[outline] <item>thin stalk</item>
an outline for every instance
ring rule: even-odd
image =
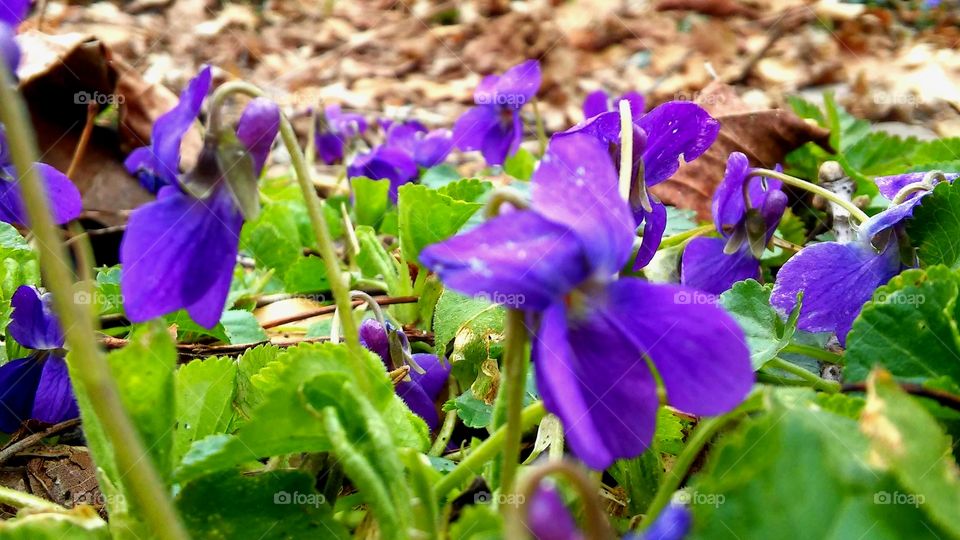
[[[801,354],[815,359],[834,364],[844,364],[844,356],[840,354],[816,347],[797,343],[789,343],[780,351],[784,353],[790,353]]]
[[[507,313],[504,358],[504,368],[505,376],[501,384],[498,400],[505,399],[506,414],[505,419],[506,436],[504,444],[500,483],[501,492],[505,494],[513,494],[515,478],[518,466],[521,440],[523,429],[521,423],[523,400],[526,383],[526,362],[525,353],[528,336],[523,311],[510,309]]]
[[[540,147],[541,156],[545,154],[548,142],[542,117],[540,112],[538,100],[534,99],[533,104],[533,108],[535,119],[535,124],[536,132]]]
[[[443,423],[433,444],[429,450],[427,455],[434,456],[440,456],[446,448],[456,424],[458,415],[456,410],[452,410],[447,412]],[[458,386],[456,377],[451,376],[448,385],[448,392],[451,399],[457,395]]]
[[[479,474],[485,464],[498,455],[504,447],[507,431],[507,426],[503,426],[494,432],[486,439],[475,447],[459,463],[454,469],[444,476],[433,486],[438,499],[442,499],[451,490],[458,486],[472,475]],[[519,425],[521,434],[535,425],[547,414],[542,401],[538,401],[523,409]]]
[[[828,381],[801,367],[779,358],[772,358],[764,366],[784,371],[807,383],[811,387],[818,390],[830,393],[835,393],[840,391],[841,387],[840,383],[836,381]]]
[[[323,214],[322,203],[312,183],[308,167],[294,130],[288,118],[281,111],[280,120],[280,132],[281,138],[290,156],[297,180],[303,194],[309,217],[327,273],[328,279],[340,317],[340,321],[347,347],[357,364],[361,392],[367,395],[371,388],[366,364],[362,361],[363,349],[359,342],[358,329],[356,322],[352,315],[348,277],[341,270],[333,239]],[[215,128],[220,109],[229,95],[236,94],[243,94],[253,97],[263,97],[264,93],[254,85],[243,81],[232,81],[219,86],[211,98],[211,129]]]
[[[583,506],[585,520],[584,538],[603,540],[613,538],[604,509],[599,499],[600,482],[578,466],[566,461],[556,461],[539,466],[524,477],[520,486],[516,507],[506,514],[506,537],[517,540],[529,538],[529,528],[527,518],[526,506],[531,500],[537,488],[545,477],[552,475],[564,476],[575,490]]]
[[[760,176],[765,177],[776,178],[784,183],[810,192],[820,196],[827,200],[836,204],[846,210],[861,223],[865,222],[869,219],[868,215],[855,205],[848,201],[841,198],[834,193],[820,186],[804,180],[773,170],[761,168],[754,168],[749,172],[749,177]]]
[[[631,187],[632,160],[633,142],[633,127],[632,114],[628,101],[622,99],[619,103],[620,127],[620,156],[619,189],[621,195],[623,199],[628,201],[630,197]]]
[[[669,236],[662,240],[658,248],[660,250],[680,245],[693,238],[711,233],[715,230],[713,225],[704,225]]]
[[[142,511],[145,522],[159,538],[178,540],[189,538],[175,511],[167,490],[153,466],[145,447],[125,411],[105,357],[98,346],[91,310],[74,302],[72,273],[68,263],[69,259],[51,215],[45,189],[33,164],[37,159],[34,134],[24,103],[14,88],[10,72],[0,68],[0,119],[6,128],[11,155],[16,169],[21,176],[19,183],[32,230],[35,234],[45,282],[52,294],[56,312],[65,331],[67,345],[77,369],[73,370],[79,380],[74,390],[86,393],[95,415],[112,443],[118,468],[125,473],[124,483]]]
[[[723,428],[728,424],[760,406],[752,396],[746,399],[744,403],[732,411],[724,415],[703,420],[698,423],[671,469],[664,474],[663,480],[647,510],[644,522],[644,528],[654,522],[659,513],[668,505],[673,495],[677,490],[701,451],[712,438]]]

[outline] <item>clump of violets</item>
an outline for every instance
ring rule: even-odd
[[[641,455],[652,439],[659,401],[653,367],[664,385],[668,404],[693,415],[715,415],[727,412],[743,401],[754,380],[743,331],[727,313],[713,303],[690,303],[691,292],[682,286],[652,284],[637,278],[616,278],[616,274],[631,256],[636,226],[630,207],[618,192],[618,178],[606,145],[586,133],[554,137],[532,179],[531,208],[506,212],[465,233],[428,247],[419,255],[423,264],[438,275],[445,285],[464,294],[520,299],[513,307],[527,312],[533,335],[533,359],[538,387],[547,410],[561,418],[571,450],[588,466],[602,471],[616,460]]]
[[[791,312],[796,305],[798,293],[803,292],[799,317],[797,327],[811,332],[834,332],[842,344],[864,304],[871,299],[875,289],[885,284],[905,268],[917,265],[915,260],[902,260],[901,250],[904,221],[911,217],[914,209],[929,191],[924,189],[910,194],[901,201],[896,197],[904,187],[924,180],[925,173],[911,173],[875,179],[881,194],[895,203],[890,207],[861,224],[853,241],[847,243],[825,242],[807,246],[795,255],[780,269],[771,297],[771,303],[784,312]],[[957,174],[947,175],[948,180],[956,179]]]
[[[576,522],[555,488],[547,484],[540,484],[534,492],[527,508],[527,525],[532,537],[538,540],[581,540],[586,537],[578,528]],[[641,533],[628,533],[623,540],[680,540],[689,533],[692,523],[692,515],[688,507],[678,504],[670,504],[659,514],[654,522]]]
[[[489,165],[502,165],[508,157],[518,150],[523,134],[523,123],[519,112],[525,104],[534,98],[541,84],[541,72],[539,62],[535,60],[529,60],[507,70],[501,75],[489,75],[483,78],[474,93],[474,106],[463,114],[456,122],[453,129],[453,140],[458,149],[465,151],[479,150]]]
[[[648,188],[667,180],[678,170],[682,159],[687,162],[692,161],[704,153],[716,139],[720,127],[719,122],[700,106],[690,102],[673,101],[662,104],[643,114],[644,100],[638,93],[628,93],[622,99],[629,103],[634,125],[632,162],[630,173],[629,205],[637,227],[643,226],[642,241],[632,268],[638,270],[647,264],[655,254],[666,226],[666,208],[657,198],[648,192]],[[619,113],[616,107],[611,110],[606,94],[594,92],[584,102],[584,112],[587,117],[585,121],[558,135],[562,137],[578,134],[588,134],[607,146],[618,170],[624,165],[620,163],[621,130]]]
[[[82,212],[82,203],[79,191],[67,176],[48,164],[34,163],[33,167],[39,174],[44,184],[54,220],[57,224],[63,224],[76,218]],[[5,129],[0,124],[0,221],[25,226],[28,222],[27,214],[18,184],[19,178],[11,157]]]
[[[15,40],[16,29],[26,17],[29,9],[29,0],[5,0],[0,10],[0,55],[10,71],[15,72],[20,62],[21,52]]]
[[[157,200],[142,206],[132,213],[120,248],[121,285],[127,317],[134,322],[140,322],[185,308],[193,320],[209,329],[217,324],[224,308],[238,252],[239,235],[245,216],[258,207],[255,193],[256,183],[279,128],[279,108],[268,100],[260,98],[251,101],[244,110],[235,132],[207,133],[196,168],[183,176],[179,173],[180,141],[196,120],[211,85],[211,69],[207,66],[188,85],[175,108],[159,118],[153,128],[151,146],[138,149],[126,160],[127,169],[138,176],[145,187],[157,190]],[[229,180],[228,175],[253,185],[243,186]],[[253,192],[252,200],[242,194]]]
[[[34,350],[29,356],[9,361],[0,367],[0,432],[15,432],[24,421],[31,419],[53,424],[76,418],[79,413],[69,377],[64,351],[64,333],[52,309],[50,293],[41,294],[32,286],[20,286],[11,297],[12,312],[11,321],[7,329],[11,337],[22,346]]]
[[[314,143],[319,157],[326,165],[332,165],[343,161],[347,144],[353,139],[364,133],[367,128],[367,122],[361,114],[343,112],[340,106],[335,104],[326,106],[323,112],[316,117],[317,127],[314,138]]]
[[[429,130],[417,120],[399,123],[390,122],[385,125],[386,138],[383,144],[366,153],[357,156],[347,168],[347,174],[350,178],[365,177],[377,180],[386,179],[390,182],[389,195],[392,201],[396,202],[399,187],[418,178],[422,170],[438,165],[444,161],[452,149],[453,144],[451,132],[445,129]]]
[[[720,294],[740,280],[761,277],[759,260],[771,239],[782,217],[787,205],[787,196],[781,189],[782,183],[775,179],[750,177],[750,167],[747,157],[738,151],[729,156],[724,178],[714,193],[712,205],[714,225],[723,238],[695,238],[686,247],[683,254],[681,275],[682,283],[711,294]]]
[[[395,390],[411,410],[425,421],[431,430],[438,429],[440,422],[435,402],[446,385],[451,371],[450,364],[441,360],[435,355],[426,353],[417,353],[412,355],[412,362],[423,370],[411,369],[409,373],[409,380],[402,380],[396,386]],[[362,322],[359,329],[359,335],[362,345],[379,356],[389,370],[399,369],[406,362],[401,358],[395,358],[403,355],[402,351],[392,351],[390,333],[396,333],[398,345],[404,346],[407,338],[402,331],[394,329],[388,322],[386,328],[375,320],[367,319]]]

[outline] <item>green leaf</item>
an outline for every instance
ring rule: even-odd
[[[663,235],[666,237],[693,229],[697,226],[696,212],[692,210],[682,209],[670,205],[666,206],[667,218],[667,223]]]
[[[794,323],[784,323],[777,312],[770,304],[772,284],[762,285],[751,279],[735,283],[732,288],[720,295],[720,303],[735,319],[744,331],[751,354],[751,363],[756,370],[779,354],[782,349],[788,345],[796,329],[795,317],[791,317]],[[793,313],[798,314],[799,302]]]
[[[269,339],[267,335],[254,316],[251,312],[243,310],[227,310],[222,317],[221,322],[228,337],[230,344],[245,344],[260,343]]]
[[[427,246],[441,241],[453,236],[482,205],[478,203],[461,201],[429,189],[422,185],[408,183],[399,188],[398,206],[399,210],[399,229],[401,248],[405,261],[418,261],[419,253]]]
[[[381,222],[389,204],[388,194],[390,185],[389,180],[374,180],[364,177],[351,178],[350,183],[354,198],[354,212],[357,225],[365,225],[375,228]]]
[[[907,270],[874,292],[873,299],[864,306],[847,337],[845,381],[863,381],[874,366],[881,365],[899,378],[921,382],[925,379],[946,376],[960,382],[960,339],[957,332],[957,313],[958,279],[957,274],[942,266],[935,266],[924,270]]]
[[[301,294],[329,290],[329,283],[324,262],[320,257],[310,256],[300,256],[294,260],[293,264],[288,268],[284,276],[284,284],[287,292],[293,294]]]
[[[0,331],[6,328],[12,310],[9,305],[13,294],[20,285],[40,285],[40,275],[37,255],[15,227],[5,222],[0,222],[0,276],[0,303],[3,307],[0,311]]]
[[[121,270],[119,264],[111,267],[102,267],[97,269],[96,282],[96,293],[95,298],[98,308],[98,312],[101,316],[112,314],[120,314],[124,313],[123,308],[122,293],[120,287]]]
[[[513,177],[520,180],[527,181],[531,178],[536,166],[536,159],[534,155],[524,148],[520,148],[516,153],[508,157],[504,164],[504,172]]]
[[[914,209],[913,218],[907,222],[907,231],[913,245],[917,247],[919,260],[923,266],[944,265],[956,269],[960,268],[960,187],[953,183],[942,182],[929,194],[924,197],[921,204]]]
[[[438,189],[437,192],[448,196],[459,201],[472,202],[477,202],[486,194],[493,189],[493,184],[488,181],[483,181],[473,178],[466,178],[450,183]]]
[[[447,289],[443,291],[435,309],[434,320],[435,346],[437,355],[443,356],[450,341],[454,341],[453,350],[449,357],[454,374],[463,386],[471,385],[476,376],[481,363],[491,356],[491,346],[501,340],[504,332],[505,309],[501,305],[490,303],[487,299],[468,297]]]
[[[211,337],[224,343],[228,343],[229,339],[222,324],[218,323],[214,328],[210,329],[205,328],[194,322],[186,311],[181,309],[164,317],[164,324],[168,327],[174,324],[177,328],[177,341],[184,343],[189,343],[197,341],[202,337]]]
[[[420,179],[420,183],[432,189],[438,189],[450,183],[460,180],[462,177],[453,165],[449,164],[441,164],[423,172]]]
[[[218,358],[195,360],[179,368],[176,374],[176,413],[177,426],[174,445],[175,461],[179,461],[193,442],[213,434],[226,432],[233,421],[233,405],[235,397],[238,364],[228,357]]]
[[[29,512],[20,517],[0,522],[0,540],[109,540],[111,536],[107,524],[93,511],[89,508],[82,509],[78,508],[62,512]]]
[[[949,531],[954,538],[960,538],[960,523],[956,518],[960,503],[960,474],[952,452],[952,441],[922,405],[903,391],[887,372],[874,371],[868,379],[868,399],[861,421],[862,430],[870,440],[871,464],[892,473],[911,494],[919,507],[933,520]]]
[[[388,293],[396,295],[401,294],[401,277],[398,264],[393,257],[387,252],[374,229],[367,226],[358,226],[355,231],[360,249],[357,259],[358,265],[364,277],[375,279],[382,279],[387,285]]]
[[[283,277],[288,267],[296,260],[302,256],[302,249],[297,222],[290,210],[290,204],[284,203],[273,203],[263,207],[259,217],[255,220],[246,222],[241,232],[241,248],[249,252],[254,259],[257,266],[268,269],[274,269],[279,277]]]
[[[350,535],[343,525],[334,520],[330,507],[314,487],[315,479],[305,473],[297,471],[274,471],[248,476],[236,471],[226,471],[199,478],[185,485],[175,501],[187,528],[193,537],[214,540],[229,540],[243,538],[268,540],[297,538],[348,539]]]
[[[456,410],[460,418],[467,427],[479,429],[486,428],[489,424],[492,416],[493,406],[476,397],[473,391],[469,389],[456,398],[444,404],[443,411]]]
[[[916,506],[908,504],[888,504],[886,497],[905,492],[894,476],[871,466],[869,444],[854,420],[821,409],[811,404],[814,392],[807,390],[782,390],[769,394],[770,410],[764,414],[746,419],[736,431],[727,435],[711,450],[708,464],[682,496],[692,503],[694,529],[691,539],[782,538],[839,540],[864,537],[894,540],[900,538],[944,538],[943,531]]]
[[[947,138],[925,141],[914,148],[913,153],[910,157],[910,162],[915,165],[926,165],[935,164],[939,162],[956,162],[960,153],[960,137]],[[931,170],[940,169],[949,172],[959,170],[954,167],[948,168],[934,167],[930,167],[926,170]]]
[[[281,349],[271,345],[261,345],[248,350],[237,360],[236,389],[234,404],[235,408],[238,413],[236,423],[241,419],[249,418],[253,409],[262,401],[263,392],[252,383],[252,378],[262,369],[280,355]]]
[[[458,520],[451,525],[450,532],[450,540],[501,540],[505,538],[504,533],[503,515],[497,512],[491,504],[482,503],[469,505],[464,508]]]

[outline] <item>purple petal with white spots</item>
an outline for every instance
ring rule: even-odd
[[[625,278],[608,285],[605,305],[597,309],[608,323],[618,328],[641,351],[652,360],[665,387],[669,404],[685,412],[696,415],[718,415],[728,412],[740,404],[749,392],[754,382],[753,368],[743,332],[735,320],[721,308],[709,301],[701,301],[696,291],[681,286],[652,284],[635,278]],[[631,410],[621,406],[618,410]]]
[[[537,212],[549,219],[572,230],[581,244],[596,271],[605,277],[619,270],[631,255],[635,226],[634,218],[626,202],[619,193],[617,174],[606,147],[594,138],[584,133],[552,138],[545,155],[532,177],[532,205]]]
[[[666,207],[660,202],[651,197],[651,212],[647,213],[641,208],[633,213],[636,220],[643,223],[643,234],[641,243],[632,270],[637,271],[646,266],[656,254],[662,239],[667,223]]]
[[[752,255],[746,245],[732,254],[726,255],[723,251],[726,243],[724,239],[699,237],[692,240],[684,249],[681,268],[681,284],[714,295],[718,295],[729,289],[734,283],[747,279],[758,279],[760,275],[760,264]]]
[[[248,150],[253,158],[255,175],[259,176],[263,168],[279,129],[280,123],[280,110],[277,104],[268,99],[260,97],[253,100],[246,106],[237,125],[237,136],[240,141]]]
[[[535,60],[528,60],[509,69],[501,75],[494,88],[495,105],[518,109],[534,98],[541,84],[541,71],[539,61]]]
[[[771,297],[771,303],[785,313],[791,312],[796,304],[798,292],[803,292],[798,328],[812,332],[835,332],[842,343],[862,307],[871,297],[876,288],[886,283],[900,271],[899,251],[895,240],[891,240],[882,252],[878,253],[869,243],[860,241],[844,244],[828,242],[808,246],[795,255],[780,269]]]
[[[593,469],[604,470],[616,460],[638,456],[648,447],[654,432],[658,402],[654,378],[637,348],[621,330],[610,321],[607,312],[591,312],[581,319],[569,322],[566,308],[562,302],[556,302],[545,311],[539,328],[535,333],[533,352],[537,385],[546,409],[561,419],[570,449],[580,460]]]
[[[54,424],[75,418],[79,416],[78,408],[69,377],[67,365],[64,359],[58,356],[51,356],[44,360],[31,416],[35,419],[47,423]]]
[[[196,77],[189,82],[187,87],[181,94],[178,104],[172,109],[158,118],[152,129],[152,143],[148,150],[142,150],[132,153],[124,164],[130,173],[136,174],[145,188],[157,190],[164,185],[176,185],[179,172],[180,154],[180,147],[183,138],[198,118],[204,100],[210,89],[212,82],[212,69],[206,65]]]
[[[162,188],[156,201],[140,207],[132,213],[120,249],[120,259],[122,264],[121,285],[127,317],[134,322],[142,322],[184,308],[197,323],[209,329],[217,324],[223,311],[237,256],[242,217],[225,188],[217,189],[208,200],[201,201],[184,194],[173,186]]]
[[[420,260],[425,267],[438,274],[447,287],[467,295],[483,294],[487,298],[514,298],[518,304],[510,307],[527,310],[543,310],[554,301],[568,292],[588,276],[590,267],[582,249],[576,241],[576,236],[566,228],[549,221],[533,211],[523,210],[500,215],[467,232],[427,247],[420,253]]]
[[[22,422],[30,418],[42,370],[42,363],[31,357],[15,359],[0,366],[0,431],[10,433],[16,431]]]
[[[648,186],[655,185],[669,178],[678,170],[681,156],[689,163],[705,152],[717,137],[720,127],[719,122],[713,118],[702,108],[694,103],[674,101],[662,104],[641,117],[637,123],[648,136],[643,154],[645,181]]]
[[[28,348],[38,350],[49,350],[62,348],[65,340],[62,328],[53,310],[51,294],[47,293],[41,296],[33,286],[22,285],[12,294],[11,305],[13,309],[8,327],[11,336],[21,345]]]

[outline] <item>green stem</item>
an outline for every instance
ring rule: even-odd
[[[844,365],[844,355],[836,353],[813,346],[796,343],[789,343],[780,351],[784,353],[791,353],[800,354],[829,363]]]
[[[448,492],[458,486],[469,477],[480,473],[484,465],[500,453],[505,443],[507,428],[504,426],[495,431],[486,439],[474,448],[454,469],[444,476],[435,484],[434,489],[438,499],[442,499]],[[546,414],[542,401],[538,401],[526,407],[522,412],[518,430],[522,433],[536,425]]]
[[[440,456],[446,448],[456,424],[458,415],[456,410],[451,410],[446,413],[443,423],[433,444],[429,450],[427,455],[434,456]],[[457,395],[458,386],[456,377],[451,376],[449,380],[448,387],[449,398],[452,399]]]
[[[537,137],[540,145],[540,150],[541,156],[545,154],[548,142],[548,138],[546,134],[542,117],[540,112],[538,100],[534,99],[533,104],[533,110],[535,118],[535,124]]]
[[[552,475],[563,476],[577,493],[582,504],[585,524],[584,537],[596,540],[604,540],[613,538],[608,521],[599,497],[600,483],[579,466],[567,461],[554,461],[537,467],[525,475],[519,488],[516,507],[506,513],[506,538],[519,540],[528,538],[530,529],[528,524],[526,506],[532,499],[537,488],[545,477]]]
[[[35,235],[45,282],[52,294],[56,312],[65,331],[67,345],[77,369],[71,370],[78,378],[74,391],[86,393],[96,418],[87,420],[99,422],[112,443],[118,469],[125,472],[124,483],[142,511],[147,524],[159,538],[179,540],[189,538],[175,511],[167,490],[156,471],[147,451],[125,411],[109,367],[95,337],[95,324],[89,307],[74,303],[72,271],[68,265],[69,259],[51,215],[45,189],[33,164],[37,161],[34,133],[23,101],[14,89],[12,78],[7,69],[0,68],[0,120],[6,128],[11,157],[21,178],[19,184],[31,227]],[[107,456],[93,456],[102,459]]]
[[[750,171],[750,177],[757,176],[776,178],[784,183],[810,192],[820,196],[829,201],[834,203],[848,211],[860,224],[870,219],[868,215],[850,201],[845,200],[834,193],[818,185],[777,171],[761,168],[755,168]]]
[[[0,486],[0,504],[19,509],[27,509],[35,511],[48,512],[66,512],[67,509],[57,504],[33,495],[2,486]]]
[[[696,237],[711,233],[715,230],[713,224],[701,226],[666,237],[661,242],[658,248],[660,250],[680,245],[689,240]]]
[[[724,415],[701,420],[697,425],[690,436],[672,468],[664,474],[663,480],[647,510],[644,522],[644,528],[654,522],[659,513],[668,505],[673,495],[677,490],[703,448],[722,428],[743,415],[761,406],[759,401],[750,396],[739,407]]]
[[[841,387],[840,383],[836,381],[828,381],[801,367],[779,358],[773,358],[766,363],[764,367],[768,367],[781,370],[793,375],[806,383],[814,389],[826,392],[833,393],[839,392]]]
[[[500,489],[503,494],[513,494],[515,478],[518,466],[522,432],[521,419],[526,379],[526,360],[525,356],[527,337],[524,312],[512,309],[507,312],[505,343],[503,359],[504,363],[504,376],[501,380],[498,401],[504,400],[505,414],[504,423],[506,431],[500,480]]]
[[[309,217],[326,270],[332,294],[339,312],[341,326],[347,347],[355,361],[361,391],[367,396],[372,388],[368,372],[369,366],[361,359],[364,352],[360,344],[357,325],[352,313],[349,291],[349,276],[341,271],[340,264],[328,226],[323,214],[322,203],[314,188],[304,155],[289,119],[281,112],[280,119],[280,132],[281,138],[290,156],[297,180],[303,194]],[[232,81],[219,86],[211,98],[211,127],[215,126],[213,120],[227,97],[233,94],[243,94],[253,97],[263,97],[264,93],[254,85],[243,81]]]

